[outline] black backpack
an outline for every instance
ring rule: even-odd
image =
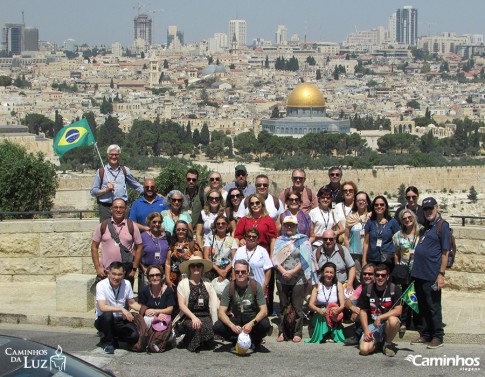
[[[450,238],[450,245],[448,257],[447,268],[451,268],[453,265],[455,260],[456,250],[456,245],[455,238],[453,234],[453,230],[450,228],[451,237]],[[442,227],[445,222],[441,217],[438,221],[437,231],[437,235],[441,238],[441,235]]]

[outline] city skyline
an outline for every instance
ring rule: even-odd
[[[186,43],[191,43],[212,37],[214,33],[228,33],[228,20],[235,19],[247,20],[247,43],[258,37],[273,42],[277,25],[286,25],[289,39],[293,34],[298,34],[302,41],[305,37],[309,41],[325,41],[342,42],[348,34],[359,30],[367,30],[380,26],[387,28],[390,15],[406,5],[410,5],[419,10],[418,36],[437,35],[443,32],[455,32],[459,35],[464,34],[485,34],[485,28],[480,16],[485,13],[485,0],[469,0],[460,7],[450,0],[441,0],[438,4],[424,0],[407,1],[381,0],[363,2],[356,0],[344,0],[327,4],[313,0],[306,0],[285,4],[271,0],[260,2],[251,0],[241,3],[213,0],[209,3],[197,2],[185,0],[170,3],[156,2],[146,3],[145,7],[137,9],[138,2],[131,0],[116,0],[73,2],[58,0],[33,1],[29,0],[0,0],[0,25],[7,23],[22,23],[22,10],[25,16],[25,25],[38,28],[40,40],[54,42],[61,46],[64,40],[71,38],[78,44],[87,43],[92,45],[111,44],[118,41],[125,46],[133,44],[133,18],[140,12],[159,10],[148,14],[153,20],[153,31],[152,40],[154,44],[162,44],[166,42],[166,30],[169,25],[176,25],[179,29],[184,31]]]

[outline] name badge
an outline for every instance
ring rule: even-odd
[[[382,245],[382,239],[377,239],[376,247],[377,245],[377,247],[381,247]]]
[[[155,252],[155,260],[160,260],[161,254],[160,252]]]
[[[204,306],[204,300],[202,296],[201,295],[198,299],[198,306],[200,307]]]
[[[332,209],[335,209],[336,205],[336,203],[332,201]]]

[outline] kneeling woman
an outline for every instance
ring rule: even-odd
[[[314,329],[313,335],[311,339],[304,341],[308,343],[342,342],[345,338],[342,331],[341,321],[342,321],[345,300],[344,295],[344,290],[342,284],[337,280],[336,271],[336,265],[331,262],[326,262],[320,270],[320,281],[313,288],[309,304],[309,308],[313,311],[312,322]]]
[[[218,301],[217,296],[210,282],[204,282],[202,279],[204,271],[209,271],[212,267],[212,262],[197,256],[192,256],[189,260],[185,261],[180,264],[180,271],[188,276],[188,278],[182,279],[177,288],[178,303],[181,311],[185,316],[183,320],[183,325],[185,332],[185,336],[180,346],[193,352],[197,352],[201,349],[213,349],[214,343],[213,323],[217,322],[217,313]]]
[[[142,318],[138,318],[136,322],[140,335],[137,351],[163,352],[166,348],[171,334],[171,317],[175,303],[175,294],[171,287],[164,283],[163,274],[163,267],[160,265],[152,265],[146,268],[146,274],[149,284],[143,287],[140,291],[138,301],[141,306],[139,313]],[[145,323],[139,323],[140,320]],[[160,323],[157,327],[156,323]],[[159,334],[154,333],[155,330]]]

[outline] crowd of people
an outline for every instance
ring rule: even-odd
[[[397,209],[393,218],[386,196],[378,195],[372,199],[352,181],[342,181],[342,169],[334,166],[328,170],[329,181],[315,192],[305,185],[306,175],[304,169],[295,169],[291,174],[292,185],[277,195],[269,194],[270,178],[264,174],[257,175],[252,186],[245,165],[236,166],[234,180],[223,187],[221,173],[211,172],[207,188],[200,187],[198,170],[188,169],[185,186],[161,196],[153,179],[138,184],[128,168],[119,163],[121,148],[112,144],[107,151],[109,164],[97,171],[91,191],[98,201],[100,222],[93,234],[91,251],[96,274],[96,326],[106,353],[114,353],[119,341],[125,341],[135,351],[162,352],[176,345],[193,352],[214,348],[216,338],[231,342],[239,353],[264,349],[265,337],[271,329],[270,316],[278,316],[277,341],[302,342],[304,321],[309,318],[310,343],[342,343],[348,346],[358,346],[362,356],[378,350],[387,356],[394,356],[397,351],[393,340],[410,329],[418,331],[420,336],[411,344],[424,344],[430,349],[442,347],[444,335],[441,313],[441,290],[445,284],[445,276],[451,239],[449,224],[441,218],[437,201],[429,196],[419,205],[419,190],[412,185],[406,189],[406,204]],[[415,287],[412,299],[418,303],[419,314],[401,296]],[[141,194],[128,210],[127,185]],[[352,334],[344,330],[343,322],[351,324]],[[280,305],[273,303],[276,287]],[[134,295],[136,275],[138,298]]]

